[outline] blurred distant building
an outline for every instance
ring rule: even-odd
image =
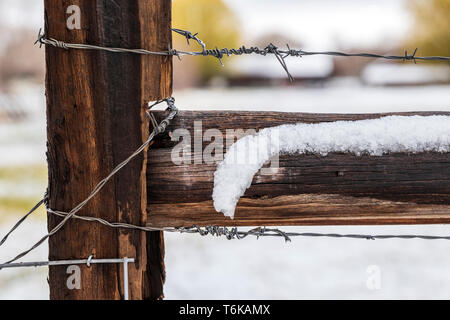
[[[29,105],[24,99],[27,97],[23,93],[26,88],[32,87],[37,84],[40,86],[43,84],[45,76],[45,49],[34,45],[36,38],[36,32],[28,30],[22,27],[4,27],[0,29],[0,123],[22,121],[29,115],[31,109],[36,107],[36,105]]]
[[[287,75],[277,59],[274,55],[261,56],[256,54],[244,55],[231,58],[229,64],[233,72],[228,81],[230,85],[263,85],[276,84],[280,85],[289,83]],[[300,84],[306,82],[317,82],[327,80],[333,73],[334,67],[332,58],[325,56],[310,56],[306,57],[288,57],[285,59],[290,73],[295,79],[295,84]],[[280,34],[267,34],[252,43],[248,43],[247,47],[256,45],[260,48],[265,48],[271,43],[281,49],[287,49],[287,43],[291,49],[301,49],[301,44]]]
[[[352,58],[338,57],[334,57],[333,60],[334,68],[333,72],[333,76],[338,77],[359,77],[368,64],[369,64],[374,60],[367,58]],[[355,52],[357,51],[352,51]]]
[[[366,85],[391,86],[421,85],[434,84],[446,84],[450,83],[450,67],[441,64],[437,65],[402,63],[378,62],[374,62],[369,64],[362,70],[361,79]]]
[[[288,78],[286,73],[275,56],[271,55],[265,56],[253,55],[236,57],[232,64],[234,75],[228,79],[230,85],[254,85],[283,84],[289,84]],[[324,81],[330,78],[333,73],[333,59],[329,57],[310,56],[308,57],[290,57],[285,59],[290,73],[295,79],[295,84],[299,84],[307,82],[315,82]]]
[[[21,101],[17,97],[0,93],[0,123],[9,122],[13,122],[22,120],[26,118],[27,113]]]
[[[0,52],[0,87],[7,88],[12,82],[19,81],[28,81],[40,83],[43,83],[45,75],[45,49],[41,49],[33,44],[36,39],[36,34],[30,31],[18,29],[14,30],[15,36],[8,38]],[[6,30],[2,30],[0,33],[9,32]]]

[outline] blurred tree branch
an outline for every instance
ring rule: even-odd
[[[409,5],[414,17],[413,31],[410,35],[407,43],[409,47],[418,47],[420,55],[437,55],[450,56],[450,0],[413,0]]]
[[[198,33],[198,37],[206,43],[207,48],[224,47],[234,47],[238,45],[240,40],[240,24],[234,12],[221,0],[173,0],[173,27],[191,31],[193,33]],[[178,63],[177,68],[185,68],[187,72],[183,72],[185,77],[187,73],[192,74],[193,78],[201,82],[204,82],[215,76],[220,69],[221,74],[225,73],[221,66],[215,58],[200,59],[192,59],[185,57],[182,65]],[[190,49],[186,43],[186,39],[181,36],[174,35],[174,47],[178,49],[187,50],[197,49],[201,52],[201,47],[191,40]],[[192,66],[185,66],[189,64]],[[196,75],[191,73],[197,73]]]

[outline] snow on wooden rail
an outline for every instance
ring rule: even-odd
[[[394,153],[412,153],[435,152],[450,153],[450,117],[441,115],[429,116],[417,116],[388,116],[383,118],[354,121],[340,121],[312,124],[299,123],[295,124],[288,124],[262,129],[257,134],[245,136],[233,144],[227,151],[223,161],[221,161],[214,175],[214,187],[212,196],[216,210],[233,219],[235,208],[240,198],[250,186],[256,173],[270,160],[275,161],[280,154],[300,155],[309,153],[324,156],[334,152],[362,155],[381,156]],[[271,164],[273,171],[267,174],[279,173],[278,162],[275,167]]]
[[[425,223],[450,223],[450,154],[430,152],[416,154],[394,153],[378,157],[366,155],[357,156],[346,153],[332,153],[326,156],[311,154],[280,155],[278,166],[256,174],[250,187],[238,203],[234,220],[225,217],[214,209],[212,197],[216,164],[205,160],[205,151],[211,152],[211,142],[221,140],[228,146],[236,139],[248,133],[248,129],[258,130],[283,124],[328,122],[344,120],[377,119],[391,114],[312,114],[269,112],[184,111],[180,113],[163,137],[154,144],[149,152],[147,177],[148,197],[148,227],[167,227],[221,225],[233,226],[286,225],[416,224]],[[185,153],[184,163],[175,164],[173,160],[174,146],[180,147],[179,141],[170,141],[181,135],[185,139],[190,140],[188,158]],[[396,113],[400,115],[450,115],[450,112],[418,112],[414,113]],[[157,119],[161,120],[165,113],[155,112]]]

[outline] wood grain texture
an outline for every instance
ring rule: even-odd
[[[138,0],[140,6],[144,8],[148,6],[148,10],[139,10],[142,31],[141,34],[141,43],[145,45],[144,49],[159,51],[163,51],[172,46],[172,33],[171,29],[172,11],[172,0]],[[143,95],[141,104],[146,106],[149,101],[154,101],[166,98],[172,96],[173,84],[173,61],[172,57],[166,56],[148,56],[142,57],[143,61],[142,66],[142,79],[141,83]],[[145,286],[142,298],[146,300],[159,300],[164,298],[164,291],[163,289],[166,277],[164,260],[165,256],[164,236],[163,232],[152,232],[146,234],[147,252],[147,269],[144,281]],[[148,119],[146,115],[145,123],[146,127],[145,134],[145,139],[147,139],[149,133],[148,128]],[[143,181],[148,180],[145,170],[139,180]],[[145,206],[141,209],[146,211]]]
[[[47,46],[46,51],[47,75],[46,79],[48,132],[49,204],[52,209],[68,211],[87,197],[97,183],[111,172],[114,167],[125,159],[147,139],[149,131],[145,108],[146,102],[170,95],[172,62],[170,58],[155,57],[81,50],[64,50]],[[171,1],[86,0],[68,1],[45,0],[46,36],[68,42],[93,44],[104,46],[166,50],[170,42]],[[163,256],[163,241],[160,234],[147,236],[144,232],[112,229],[91,223],[70,220],[63,229],[49,240],[49,260],[86,258],[92,253],[98,258],[134,257],[137,263],[129,265],[130,299],[161,298],[164,277]],[[107,184],[102,190],[80,213],[109,220],[144,225],[147,218],[146,153],[137,157]],[[51,267],[49,273],[50,299],[120,299],[124,296],[121,266],[113,265],[95,265],[90,268],[82,267],[82,290],[68,290],[66,286],[67,276],[65,268]],[[74,3],[81,8],[82,30],[67,30],[66,25],[66,8]],[[49,214],[48,220],[49,230],[61,220]]]
[[[172,132],[178,128],[185,128],[194,136],[194,129],[204,132],[209,129],[220,129],[225,142],[228,129],[257,129],[288,123],[314,123],[341,120],[357,120],[378,118],[389,114],[311,114],[268,112],[201,112],[187,111],[180,113],[166,135],[162,136],[152,147],[148,163],[148,188],[149,196],[148,207],[149,217],[147,225],[157,227],[182,227],[216,225],[223,226],[320,225],[391,224],[450,223],[450,155],[434,153],[410,154],[398,153],[377,157],[334,153],[324,157],[313,155],[282,155],[277,169],[271,175],[256,174],[252,184],[238,204],[235,220],[231,220],[216,212],[212,203],[213,176],[216,164],[197,163],[176,165],[171,160],[172,147],[178,142],[171,141]],[[444,112],[425,112],[421,113],[400,113],[397,115],[450,115]],[[193,159],[201,159],[202,149],[211,142],[204,141],[201,150],[191,150]],[[202,127],[194,126],[194,121],[202,120]],[[157,119],[164,115],[157,111]]]

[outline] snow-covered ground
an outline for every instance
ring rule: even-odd
[[[167,299],[230,299],[363,298],[433,298],[450,299],[450,254],[450,242],[442,241],[407,240],[363,240],[300,238],[286,244],[282,238],[236,241],[191,235],[166,234],[166,255],[167,283],[165,289]],[[179,109],[220,109],[301,111],[308,112],[376,112],[426,110],[441,110],[450,111],[450,86],[380,88],[376,87],[361,87],[352,82],[338,81],[325,88],[284,88],[187,90],[174,93]],[[31,163],[44,165],[45,139],[45,116],[42,89],[27,93],[35,111],[27,121],[18,125],[0,124],[0,152],[1,166],[14,166]],[[48,287],[46,281],[47,269],[0,270],[0,299],[48,299]],[[449,235],[449,226],[398,226],[380,227],[370,226],[366,227],[312,227],[282,228],[299,231],[357,233],[418,233],[440,235]],[[0,261],[4,261],[30,246],[46,232],[45,217],[39,216],[26,222],[0,251]],[[0,181],[0,195],[17,194],[24,189],[28,196],[40,196],[45,190],[45,181],[38,182],[34,189],[21,185],[12,185],[6,181]],[[22,260],[47,260],[47,249],[45,245]],[[15,219],[0,219],[0,237],[13,225]]]
[[[364,83],[371,85],[404,85],[406,84],[415,85],[427,83],[448,83],[450,80],[450,67],[447,65],[441,65],[437,64],[433,65],[396,64],[390,63],[378,63],[370,63],[363,71],[361,77]]]
[[[0,270],[0,300],[11,299],[48,299],[47,268],[24,268],[22,269],[6,269]],[[36,218],[32,218],[22,225],[19,230],[10,237],[0,249],[0,261],[3,263],[28,248],[42,237],[46,231],[46,224],[44,216]],[[48,247],[47,242],[32,252],[23,261],[46,261],[48,254]],[[17,221],[19,216],[16,219],[0,220],[0,237],[2,238]]]

